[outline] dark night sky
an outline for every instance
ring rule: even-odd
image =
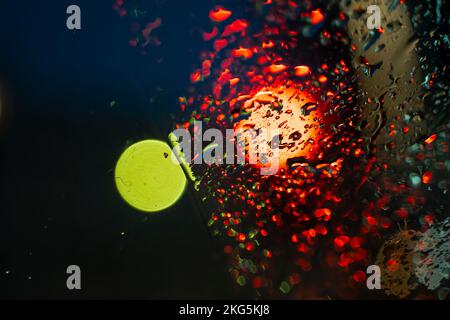
[[[111,7],[113,0],[91,1],[70,1],[0,1],[0,78],[9,89],[11,102],[0,140],[0,298],[237,298],[246,296],[231,281],[217,241],[212,240],[202,221],[195,197],[189,189],[178,204],[163,213],[147,216],[133,210],[121,200],[114,186],[113,169],[117,159],[128,143],[148,138],[164,139],[171,127],[170,113],[176,110],[177,97],[185,93],[190,72],[198,59],[202,43],[194,27],[202,24],[198,17],[206,18],[211,1],[145,1],[150,20],[161,16],[164,24],[158,32],[163,45],[144,56],[128,45],[130,21],[117,15]],[[72,292],[66,289],[66,266],[77,263],[82,269],[82,292]],[[82,13],[82,30],[74,32],[66,29],[66,7],[71,4],[80,5]],[[117,101],[116,107],[109,107],[112,100]],[[156,102],[152,105],[149,98],[153,96]],[[165,59],[160,63],[155,62],[161,57]]]

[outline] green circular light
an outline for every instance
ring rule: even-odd
[[[163,210],[173,205],[181,196],[186,186],[187,180],[181,166],[176,161],[172,160],[172,151],[168,144],[157,140],[146,140],[137,143],[126,149],[118,160],[115,170],[115,178],[117,189],[124,200],[133,207],[144,212],[155,212]]]

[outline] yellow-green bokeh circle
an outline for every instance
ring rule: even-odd
[[[163,210],[173,205],[181,196],[185,188],[187,181],[184,172],[179,164],[172,159],[172,151],[168,144],[157,140],[145,140],[132,145],[126,149],[120,157],[117,163],[115,171],[115,178],[117,189],[124,200],[133,207],[144,212],[155,212]]]

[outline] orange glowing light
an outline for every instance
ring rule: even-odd
[[[228,19],[232,14],[232,12],[228,10],[222,8],[218,8],[215,10],[211,10],[209,14],[210,19],[214,22],[222,22]]]
[[[214,48],[216,52],[218,52],[220,51],[228,45],[228,41],[225,39],[219,39],[214,41]]]
[[[310,15],[310,18],[311,24],[315,25],[320,23],[324,20],[324,16],[321,10],[319,9],[315,10],[313,10]]]
[[[227,37],[235,33],[240,33],[244,32],[247,28],[248,27],[248,23],[246,21],[239,19],[237,20],[236,20],[226,27],[222,35],[222,37]]]
[[[274,47],[274,45],[273,41],[267,41],[269,42],[264,42],[262,43],[262,47],[263,49],[272,48]]]
[[[436,140],[437,136],[437,134],[434,134],[432,135],[428,138],[425,140],[425,144],[428,145],[432,143]]]
[[[298,66],[294,68],[296,77],[297,76],[302,77],[306,76],[310,74],[310,68],[307,66]]]
[[[276,88],[265,88],[249,99],[245,101],[243,108],[250,113],[248,119],[242,120],[235,124],[235,130],[241,132],[251,128],[256,131],[261,129],[272,132],[278,130],[280,143],[278,149],[278,154],[279,168],[283,169],[287,167],[290,159],[294,159],[302,157],[306,160],[313,158],[316,153],[320,128],[318,120],[320,117],[316,102],[312,96],[306,92],[293,87],[280,86]],[[316,106],[316,108],[311,108],[311,106]]]
[[[432,172],[428,171],[427,171],[423,174],[422,178],[422,182],[425,184],[430,184],[433,175]]]
[[[275,74],[280,73],[287,69],[287,66],[282,64],[273,64],[269,66],[268,69],[269,72]]]
[[[196,72],[192,73],[190,79],[192,83],[196,83],[200,81],[201,79],[201,72],[199,71],[194,71]]]
[[[323,75],[321,75],[318,77],[318,80],[320,83],[324,83],[328,81],[327,77]]]
[[[234,78],[230,80],[229,79],[230,86],[233,86],[239,83],[240,81],[240,79],[238,78]]]
[[[232,51],[232,55],[235,57],[240,58],[249,59],[253,56],[253,52],[249,49],[245,48],[240,48]]]

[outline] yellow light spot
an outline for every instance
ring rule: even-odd
[[[133,207],[144,212],[157,212],[168,208],[174,204],[181,196],[185,188],[187,180],[181,166],[176,161],[172,160],[172,151],[168,144],[161,141],[153,140],[146,140],[137,143],[127,148],[118,160],[115,171],[115,178],[117,189],[124,200]]]

